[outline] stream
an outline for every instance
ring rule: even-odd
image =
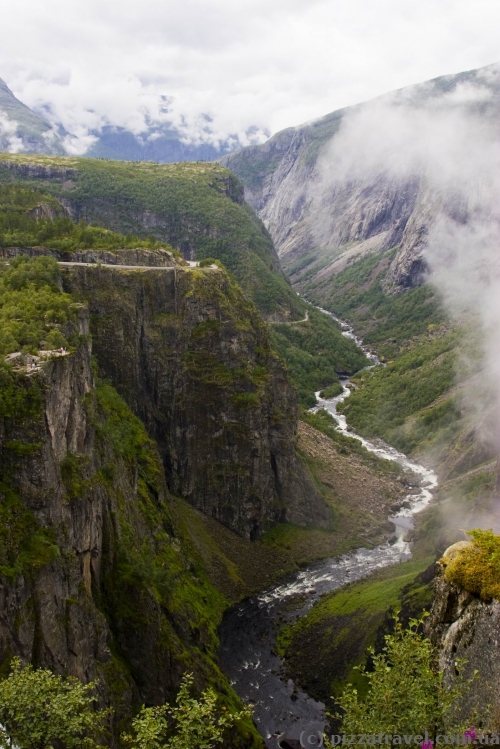
[[[281,678],[284,663],[275,650],[275,639],[277,631],[283,624],[292,623],[307,613],[323,594],[331,592],[348,583],[362,579],[377,569],[409,559],[411,555],[411,545],[406,539],[413,526],[412,516],[422,510],[431,501],[433,489],[437,486],[437,476],[432,470],[414,462],[392,447],[379,440],[369,441],[348,429],[345,417],[337,412],[338,404],[350,396],[349,379],[343,378],[343,393],[327,401],[316,395],[318,403],[312,410],[325,409],[336,419],[338,430],[357,439],[371,452],[381,458],[396,461],[406,471],[412,471],[420,477],[420,487],[401,501],[404,506],[388,519],[394,524],[394,535],[384,543],[372,549],[361,548],[353,552],[311,564],[281,580],[274,586],[232,608],[224,617],[219,630],[220,640],[219,656],[222,668],[242,702],[254,704],[254,721],[268,748],[276,749],[285,738],[294,746],[300,746],[300,735],[309,736],[323,732],[327,722],[324,704],[313,699],[294,684],[292,680]],[[366,347],[354,333],[350,325],[325,310],[317,308],[333,318],[341,327],[343,335],[353,340],[363,350],[373,367],[381,363],[376,355]]]

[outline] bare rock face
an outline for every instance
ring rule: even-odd
[[[439,669],[443,671],[445,683],[451,687],[455,682],[457,675],[457,667],[461,661],[467,661],[461,667],[464,680],[471,679],[477,670],[478,675],[466,690],[460,705],[460,710],[465,720],[475,708],[483,725],[491,730],[498,730],[498,685],[500,678],[500,603],[495,600],[487,602],[447,581],[444,576],[444,566],[437,562],[434,601],[430,614],[426,622],[426,631],[433,644],[438,648],[439,658]],[[452,556],[461,544],[456,544],[447,551],[448,556]]]
[[[169,490],[191,502],[198,509],[246,537],[254,539],[276,522],[290,522],[300,525],[328,525],[331,516],[296,451],[298,415],[296,397],[280,362],[272,350],[267,328],[255,308],[223,271],[215,269],[116,272],[109,268],[72,267],[64,275],[65,288],[89,305],[94,350],[102,372],[109,378],[159,446],[164,463]]]
[[[471,141],[479,152],[488,126],[494,134],[500,106],[500,67],[493,66],[453,76],[446,76],[380,97],[376,100],[334,112],[316,121],[282,131],[261,146],[251,146],[224,157],[221,161],[240,178],[245,187],[245,198],[255,208],[269,230],[285,270],[305,255],[326,252],[321,265],[327,269],[327,260],[371,240],[370,251],[382,251],[398,247],[389,272],[385,290],[392,292],[421,284],[428,272],[424,256],[436,220],[442,216],[465,222],[474,216],[478,195],[477,179],[485,170],[479,164],[473,168]],[[461,129],[469,131],[452,159],[440,158]],[[465,187],[458,196],[456,177],[459,173]],[[456,168],[465,152],[463,172]],[[498,137],[493,134],[494,148],[498,148]],[[413,125],[422,121],[423,132]],[[410,129],[413,135],[406,139],[404,133]]]
[[[13,655],[59,674],[76,676],[85,683],[99,678],[98,702],[115,707],[111,727],[118,734],[139,704],[161,704],[175,695],[185,669],[194,671],[201,685],[214,676],[217,641],[215,630],[223,607],[219,596],[207,582],[175,529],[176,521],[159,454],[143,428],[111,386],[94,382],[87,309],[80,309],[80,340],[74,352],[43,363],[36,371],[12,371],[2,383],[4,417],[0,421],[0,662],[5,669]]]

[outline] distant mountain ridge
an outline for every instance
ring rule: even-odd
[[[96,139],[83,155],[94,158],[103,158],[128,161],[152,161],[160,163],[171,163],[183,161],[211,161],[229,153],[237,147],[237,138],[229,138],[218,147],[209,143],[193,144],[184,142],[180,133],[174,128],[166,124],[151,122],[148,130],[138,136],[125,128],[109,126],[88,133]],[[28,107],[16,98],[5,82],[0,78],[0,151],[14,153],[18,152],[51,155],[73,155],[75,142],[69,148],[65,138],[73,138],[61,125],[54,127],[45,118]]]

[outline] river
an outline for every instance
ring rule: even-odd
[[[432,499],[432,493],[437,485],[437,476],[432,470],[411,460],[394,448],[379,440],[369,441],[348,429],[345,417],[337,412],[338,404],[350,396],[349,379],[342,380],[343,392],[334,398],[325,400],[316,395],[318,402],[313,410],[326,409],[336,419],[339,430],[357,439],[370,451],[382,458],[398,462],[403,469],[412,471],[421,477],[421,484],[417,494],[410,494],[402,501],[403,507],[389,519],[394,525],[394,535],[384,543],[372,549],[361,548],[354,552],[312,564],[290,575],[271,588],[241,603],[226,613],[220,628],[220,660],[223,669],[240,698],[246,703],[253,703],[255,722],[268,747],[275,749],[285,737],[298,747],[301,734],[308,736],[323,731],[326,725],[325,706],[310,697],[296,686],[291,679],[282,679],[283,662],[275,650],[276,631],[284,624],[291,623],[305,615],[323,594],[333,591],[346,584],[363,578],[375,570],[411,558],[411,546],[407,539],[408,532],[413,527],[412,516],[422,510]],[[373,367],[381,364],[376,354],[365,347],[349,325],[325,310],[320,310],[340,324],[344,336],[352,339],[365,352]]]

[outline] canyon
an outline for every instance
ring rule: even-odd
[[[432,280],[428,251],[443,216],[461,226],[483,221],[488,178],[457,183],[455,191],[420,162],[421,150],[404,167],[381,163],[380,122],[404,128],[411,118],[455,115],[466,122],[465,138],[483,121],[488,143],[498,109],[498,65],[432,81],[279,133],[266,143],[224,157],[223,164],[132,164],[51,155],[5,154],[0,157],[2,296],[0,395],[1,514],[0,519],[0,668],[6,673],[12,655],[85,681],[100,678],[99,704],[113,706],[111,745],[141,704],[157,705],[174,697],[184,671],[193,671],[198,691],[210,683],[230,707],[254,699],[256,722],[244,721],[228,738],[231,747],[274,747],[311,722],[318,731],[356,666],[366,664],[366,646],[380,646],[393,610],[401,606],[407,619],[432,606],[427,626],[448,683],[453,684],[455,652],[471,658],[470,669],[484,670],[486,684],[473,686],[462,710],[494,700],[493,688],[497,650],[497,605],[448,581],[437,559],[473,525],[498,527],[494,394],[484,376],[484,355],[476,322],[454,318]],[[352,148],[362,141],[361,157],[377,153],[362,166]],[[486,220],[496,226],[495,210]]]

